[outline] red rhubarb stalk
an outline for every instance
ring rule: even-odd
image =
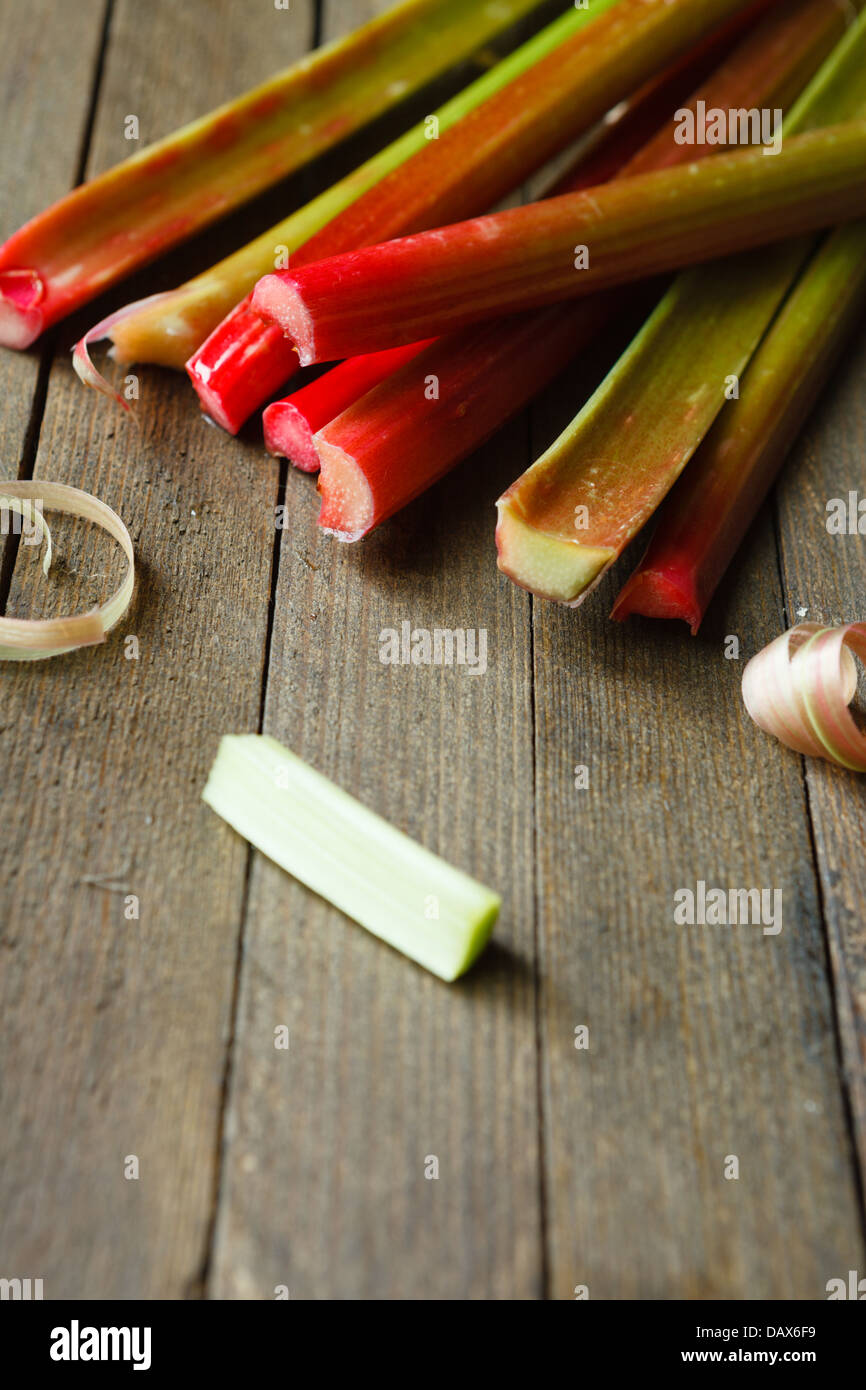
[[[503,414],[516,412],[546,384],[568,359],[600,329],[615,307],[605,296],[599,296],[568,316],[555,308],[530,316],[483,326],[468,337],[464,334],[441,339],[319,432],[314,442],[321,465],[319,484],[322,501],[319,525],[342,541],[357,541],[434,483],[503,423]],[[497,390],[479,389],[495,379]]]
[[[684,619],[696,634],[721,578],[770,489],[786,456],[824,385],[847,339],[861,321],[866,298],[866,224],[856,223],[833,232],[807,268],[754,357],[736,399],[721,416],[667,499],[646,555],[617,598],[612,616],[619,621],[634,612],[651,617]]]
[[[151,146],[70,193],[17,231],[0,249],[0,343],[17,349],[28,346],[43,330],[139,266],[150,261],[272,185],[389,108],[538,5],[541,0],[498,0],[496,5],[466,5],[465,0],[406,0],[353,33],[306,57],[267,82]]]
[[[298,268],[345,252],[460,219],[495,204],[544,162],[599,119],[612,104],[628,94],[717,25],[746,7],[741,0],[621,0],[601,14],[598,5],[569,17],[575,31],[548,54],[397,168],[293,255],[291,265]],[[284,340],[281,325],[269,331],[246,300],[224,321],[188,362],[188,371],[207,415],[233,432],[298,367],[292,344]],[[382,346],[396,346],[434,335],[424,333]],[[356,354],[338,352],[328,361]]]
[[[866,215],[866,121],[853,122],[788,139],[780,153],[768,159],[761,148],[723,154],[711,161],[639,176],[339,256],[290,272],[270,274],[258,282],[252,307],[292,338],[302,365],[376,351],[433,336],[513,312],[585,296],[604,289],[770,243],[783,236],[814,230]]]
[[[285,398],[268,406],[263,413],[265,447],[270,454],[289,458],[301,471],[317,472],[320,464],[312,436],[381,382],[392,375],[430,344],[425,342],[349,359]]]
[[[416,497],[476,447],[546,385],[606,319],[628,307],[621,291],[577,307],[569,304],[447,336],[320,432],[313,444],[323,461],[319,486],[322,497],[321,524],[340,539],[357,539]],[[806,0],[791,11],[778,12],[739,46],[737,53],[692,100],[692,108],[702,96],[715,105],[765,105],[791,97],[791,70],[804,82],[810,74],[803,47],[811,49],[813,71],[844,24],[834,0]],[[640,140],[638,124],[628,120],[613,144],[621,166],[627,170]],[[780,54],[779,33],[785,33],[784,59],[763,69],[754,62],[756,47]],[[676,86],[682,77],[673,72],[668,115],[682,97]],[[608,176],[617,172],[610,147],[604,154]],[[580,164],[569,174],[577,185],[583,181],[584,169]],[[688,159],[688,149],[676,146],[680,163]],[[668,163],[667,147],[656,146],[659,158]],[[598,149],[586,161],[598,169]]]

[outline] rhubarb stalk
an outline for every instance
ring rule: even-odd
[[[806,238],[680,276],[611,373],[574,421],[544,455],[500,498],[497,537],[500,568],[519,584],[545,597],[572,604],[579,603],[661,502],[713,424],[810,253],[812,242]],[[786,151],[766,164],[777,167],[795,148],[822,135],[788,139],[791,131],[864,113],[866,98],[862,77],[866,48],[866,16],[861,16],[822,68],[786,122]],[[835,129],[823,134],[834,145]]]
[[[320,462],[312,437],[324,426],[415,357],[429,344],[420,343],[354,358],[340,364],[289,396],[268,406],[263,413],[264,440],[267,451],[276,456],[288,457],[301,471],[318,472]]]
[[[569,304],[445,337],[330,424],[311,442],[305,437],[298,443],[308,467],[322,461],[320,524],[341,540],[356,540],[419,495],[499,427],[553,377],[606,320],[620,312],[622,293],[588,301],[577,309]],[[749,36],[688,103],[694,111],[702,98],[710,106],[772,106],[790,100],[796,79],[802,86],[845,25],[836,0],[807,0],[775,13]],[[603,166],[607,176],[628,173],[644,142],[638,124],[628,119],[605,149],[597,148],[567,176],[578,186],[584,185],[587,165],[596,175]],[[659,105],[660,91],[653,89],[651,110],[669,116],[682,98],[681,74],[675,71],[664,86],[669,105]],[[662,164],[671,162],[667,143],[652,142]],[[687,146],[675,145],[680,163],[691,157]],[[760,51],[773,54],[772,64],[755,62]],[[645,98],[637,106],[647,117],[650,109]],[[703,154],[714,153],[716,146],[702,146]],[[556,188],[567,192],[568,184],[561,179]]]
[[[407,0],[352,33],[304,59],[248,93],[147,148],[67,195],[21,228],[0,249],[0,343],[23,349],[49,326],[120,279],[272,185],[389,108],[538,5],[541,0],[496,0],[496,4],[466,5],[465,0]]]
[[[599,6],[571,14],[586,26],[566,37],[554,50],[426,147],[331,223],[292,258],[292,266],[306,266],[349,251],[468,216],[495,203],[545,161],[602,116],[607,109],[718,24],[744,8],[743,0],[623,0],[599,14]],[[192,357],[187,367],[206,413],[230,430],[275,391],[297,365],[292,343],[283,340],[281,322],[269,331],[260,324],[255,306],[243,302]],[[433,336],[439,329],[382,343],[387,348]],[[323,361],[355,355],[354,349],[316,358]],[[379,350],[364,344],[357,353]]]
[[[448,982],[466,972],[487,943],[500,908],[499,896],[450,865],[386,822],[269,736],[224,736],[203,794],[203,800],[270,859],[370,931]]]
[[[90,330],[75,348],[74,366],[84,382],[110,395],[115,394],[90,363],[88,345],[108,337],[114,344],[112,355],[121,362],[152,362],[180,369],[196,353],[189,367],[197,389],[207,397],[203,405],[209,416],[232,432],[290,375],[298,363],[278,332],[269,331],[250,310],[247,297],[258,279],[283,258],[298,259],[302,248],[361,199],[361,214],[369,219],[374,211],[372,192],[393,172],[432,146],[446,142],[451,128],[546,57],[594,18],[620,0],[594,0],[592,12],[572,10],[545,28],[436,111],[320,195],[228,257],[176,289],[127,305]],[[394,215],[388,186],[382,193],[384,215]],[[334,249],[346,249],[345,243],[336,243]]]
[[[852,122],[788,139],[780,153],[768,159],[761,148],[723,154],[711,161],[639,176],[331,258],[295,271],[268,275],[257,283],[252,307],[293,339],[302,365],[376,351],[447,332],[502,315],[588,295],[604,289],[772,242],[782,235],[815,230],[866,214],[866,120]]]
[[[767,494],[784,459],[820,393],[847,338],[861,321],[866,300],[866,224],[857,223],[835,230],[808,266],[751,362],[737,398],[720,417],[666,501],[648,552],[619,595],[612,616],[619,620],[633,613],[662,618],[683,618],[696,634],[718,583]]]

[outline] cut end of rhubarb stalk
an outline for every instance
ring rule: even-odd
[[[25,349],[37,339],[42,331],[44,319],[39,305],[44,299],[44,283],[37,271],[27,268],[13,268],[0,271],[0,345],[18,350]]]
[[[252,309],[267,322],[276,324],[294,344],[302,366],[312,365],[315,360],[314,334],[311,317],[295,287],[277,272],[265,276],[258,281],[252,296]]]
[[[681,619],[689,624],[692,635],[696,635],[703,616],[702,610],[687,589],[659,571],[639,569],[627,582],[618,596],[610,616],[617,621],[622,621],[633,614],[660,619]]]
[[[499,568],[515,583],[540,597],[576,607],[600,580],[604,572],[616,557],[616,552],[607,548],[584,546],[540,531],[530,524],[503,497],[497,504],[499,514],[496,535]]]
[[[301,412],[287,401],[278,401],[267,407],[263,413],[264,441],[268,453],[276,457],[286,457],[298,470],[310,473],[319,472],[320,458],[309,423]]]
[[[321,469],[318,486],[322,501],[319,523],[326,533],[343,542],[359,541],[372,527],[374,515],[374,505],[369,483],[354,459],[342,449],[326,440],[324,430],[314,437]]]

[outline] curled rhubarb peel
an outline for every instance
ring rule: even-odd
[[[857,689],[857,668],[852,653],[866,662],[866,623],[855,623],[829,628],[811,623],[801,624],[781,635],[750,660],[743,673],[742,694],[750,718],[764,731],[800,754],[819,757],[855,772],[866,772],[866,736],[858,727],[849,709]]]
[[[91,344],[111,339],[114,327],[146,306],[153,307],[171,297],[169,293],[158,293],[123,307],[108,316],[93,327],[74,345],[72,352],[73,368],[82,383],[117,403],[127,413],[132,414],[129,403],[96,368],[90,355]],[[112,349],[108,356],[113,358],[115,354]]]
[[[119,543],[128,561],[128,571],[119,589],[104,604],[85,614],[42,620],[34,620],[0,617],[0,660],[21,661],[42,660],[103,642],[107,634],[122,618],[129,608],[134,588],[134,553],[130,535],[121,518],[104,503],[84,491],[62,484],[38,480],[0,482],[0,507],[18,513],[36,527],[39,541],[45,543],[42,566],[45,576],[49,572],[53,550],[50,530],[42,514],[42,507],[95,522]]]

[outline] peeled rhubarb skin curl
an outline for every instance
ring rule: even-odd
[[[831,629],[812,623],[802,624],[781,635],[750,660],[743,673],[742,689],[744,702],[751,719],[763,730],[802,755],[819,757],[855,772],[866,772],[866,738],[848,709],[857,689],[857,669],[852,653],[866,662],[866,623],[855,622]]]

